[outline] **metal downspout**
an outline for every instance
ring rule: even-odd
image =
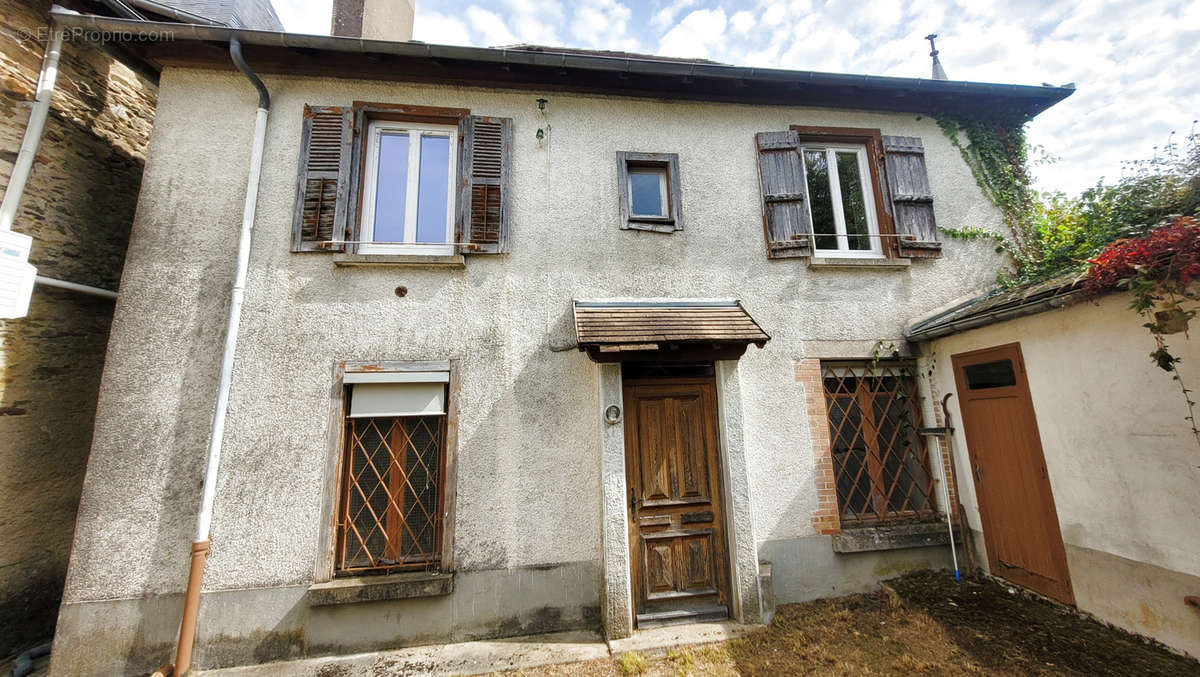
[[[48,115],[56,81],[63,40],[63,32],[56,22],[51,21],[50,36],[37,86],[35,100],[25,132],[0,208],[0,230],[11,230],[18,210],[19,204],[32,168]]]
[[[261,171],[270,98],[266,87],[244,60],[240,42],[235,37],[230,44],[230,56],[237,67],[258,90],[259,100],[255,123],[252,151],[244,205],[236,273],[232,291],[215,408],[211,428],[201,501],[194,540],[191,549],[191,561],[174,672],[176,676],[187,675],[190,669],[206,558],[209,552],[210,529],[230,388],[244,296],[255,212]]]

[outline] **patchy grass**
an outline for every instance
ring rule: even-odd
[[[959,584],[943,573],[919,572],[891,582],[892,590],[779,607],[773,625],[727,642],[702,646],[674,647],[655,657],[629,652],[617,658],[529,669],[519,673],[531,677],[618,677],[624,675],[645,675],[651,677],[805,675],[809,674],[868,675],[1200,675],[1200,663],[1176,655],[1135,636],[1080,617],[1049,602],[1010,592],[1009,588],[987,580],[965,580]]]

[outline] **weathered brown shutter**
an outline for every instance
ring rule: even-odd
[[[893,208],[895,230],[898,236],[898,249],[901,256],[924,257],[940,255],[941,244],[934,217],[933,200],[926,165],[922,141],[919,137],[883,136],[886,169]]]
[[[294,214],[292,251],[342,251],[345,246],[350,183],[351,146],[353,137],[352,111],[349,107],[306,106],[304,113],[297,195]]]
[[[509,206],[512,136],[512,118],[465,116],[459,124],[460,144],[459,174],[460,186],[457,204],[456,241],[470,244],[462,249],[464,253],[502,253],[507,251],[510,219]]]
[[[764,226],[768,249],[768,258],[808,257],[812,252],[812,224],[807,202],[808,196],[797,132],[790,131],[764,132],[756,134]]]

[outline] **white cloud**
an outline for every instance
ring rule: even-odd
[[[582,0],[575,5],[571,25],[571,34],[581,46],[599,49],[637,51],[640,47],[639,41],[629,33],[629,23],[632,13],[629,7],[614,0]]]
[[[659,45],[658,54],[675,57],[696,58],[706,58],[724,44],[727,20],[723,9],[714,10],[696,10],[691,12],[678,24],[663,36]]]
[[[289,32],[321,35],[326,35],[330,32],[332,12],[332,0],[274,0],[273,5],[281,21]]]
[[[504,19],[495,13],[473,5],[467,9],[466,14],[468,24],[481,34],[484,44],[488,46],[509,46],[519,42],[518,38],[509,30]]]
[[[440,44],[469,45],[473,44],[466,24],[459,18],[440,14],[435,12],[417,12],[414,22],[413,38],[429,43]]]
[[[696,3],[696,0],[674,0],[652,15],[651,23],[657,30],[661,31],[666,29],[673,25],[676,15],[682,10],[692,6]]]

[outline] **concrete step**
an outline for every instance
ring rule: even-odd
[[[637,629],[646,629],[683,624],[713,622],[725,620],[729,617],[728,609],[724,606],[712,604],[679,609],[659,611],[637,614]]]

